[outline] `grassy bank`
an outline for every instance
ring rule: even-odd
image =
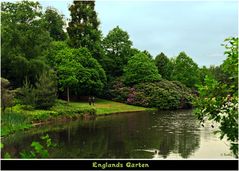
[[[64,120],[73,120],[81,117],[84,115],[93,115],[91,116],[97,115],[97,116],[115,113],[141,111],[147,110],[147,108],[129,105],[117,102],[109,101],[110,100],[97,99],[94,106],[87,103],[89,102],[72,102],[68,103],[62,100],[58,100],[54,106],[49,110],[37,110],[31,109],[31,107],[19,105],[19,104],[11,108],[6,109],[6,111],[1,114],[1,136],[5,136],[20,130],[28,129],[39,124],[43,124],[55,119]]]
[[[72,106],[79,107],[87,108],[90,107],[94,108],[96,111],[96,115],[105,115],[115,113],[128,112],[139,111],[143,111],[148,109],[146,108],[137,106],[129,105],[122,103],[112,101],[101,99],[97,99],[95,105],[93,106],[92,104],[91,106],[86,102],[72,102],[70,103]]]

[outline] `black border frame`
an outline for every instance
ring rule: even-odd
[[[27,159],[23,160],[1,159],[1,169],[4,170],[238,170],[238,159],[230,160],[129,160],[118,159],[110,160],[90,160],[92,159],[86,160],[59,160],[61,159],[53,160],[31,160]],[[107,164],[114,163],[121,163],[124,167],[117,167],[111,168],[107,167],[103,169],[104,168],[98,168],[92,166],[94,162],[102,164],[109,163]],[[137,163],[144,163],[150,166],[147,168],[138,168],[126,167],[126,162]]]

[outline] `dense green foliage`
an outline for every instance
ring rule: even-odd
[[[78,85],[78,92],[82,93],[86,92],[85,93],[92,95],[92,94],[95,95],[100,94],[106,82],[106,77],[105,72],[101,66],[98,62],[98,61],[93,58],[90,53],[87,49],[79,49],[74,51],[74,55],[76,58],[76,62],[81,64],[84,68],[84,70],[81,70],[80,73],[80,82]]]
[[[208,76],[218,81],[222,82],[226,84],[229,84],[230,83],[229,76],[230,78],[229,74],[225,73],[222,68],[222,66],[213,66],[213,65],[208,68],[204,66],[203,67],[199,69],[200,84],[204,85],[205,84],[204,81],[206,77],[207,76]]]
[[[155,65],[157,66],[159,74],[163,77],[162,78],[169,80],[171,79],[173,66],[172,65],[171,61],[168,58],[164,53],[160,53],[160,54],[156,56],[155,61]]]
[[[17,90],[17,98],[19,99],[21,104],[25,105],[25,108],[27,108],[31,110],[35,107],[35,94],[33,85],[26,79],[23,84],[23,85],[19,90],[18,92]]]
[[[231,38],[225,39],[226,44],[224,44],[226,51],[225,50],[225,55],[227,55],[227,59],[223,62],[222,66],[222,70],[229,76],[227,84],[231,85],[229,86],[230,90],[230,94],[232,94],[236,96],[238,96],[238,38],[233,37]]]
[[[35,85],[30,84],[28,80],[25,80],[23,87],[18,91],[17,92],[20,103],[26,105],[25,107],[29,109],[34,109],[32,108],[39,109],[48,109],[54,105],[55,101],[57,98],[56,80],[56,76],[54,72],[52,71],[48,71],[50,72],[43,72],[39,77]]]
[[[103,65],[105,70],[106,70],[107,75],[111,76],[112,77],[121,76],[123,73],[123,69],[132,55],[132,51],[131,49],[132,43],[127,32],[122,30],[118,25],[117,27],[111,30],[104,39],[103,42],[103,46],[106,53],[106,55],[103,61]]]
[[[196,63],[188,56],[187,56],[185,52],[181,52],[172,62],[174,67],[173,66],[172,80],[176,80],[179,81],[187,86],[191,88],[196,86],[196,85],[199,81],[199,76],[198,67]]]
[[[139,83],[144,82],[153,82],[157,81],[161,79],[161,75],[159,74],[157,69],[155,65],[151,59],[144,53],[139,53],[135,55],[129,60],[127,65],[124,70],[124,75],[125,83],[130,85]]]
[[[68,50],[70,49],[68,45],[65,41],[54,41],[50,43],[49,47],[50,47],[46,55],[46,60],[48,65],[55,70],[56,70],[56,63],[58,66],[59,62],[60,64],[61,58],[60,59],[56,59],[56,56],[59,51],[66,49],[66,51],[70,51]]]
[[[150,54],[151,53],[146,50],[145,50],[143,51],[142,52],[150,58],[148,59],[153,59],[153,56]]]
[[[26,75],[32,83],[35,81],[36,77],[40,75],[41,72],[47,68],[42,57],[44,53],[48,48],[51,38],[49,33],[43,26],[44,21],[42,12],[42,8],[38,2],[23,1],[14,3],[6,2],[1,3],[1,42],[2,46],[1,50],[2,60],[2,76],[7,79],[15,86],[21,86]]]
[[[215,122],[219,123],[219,127],[222,139],[225,135],[231,143],[231,148],[234,154],[238,157],[238,50],[238,38],[230,38],[226,40],[227,44],[225,45],[227,58],[222,65],[223,72],[230,75],[229,80],[230,78],[230,84],[226,84],[220,81],[218,81],[209,76],[206,76],[204,85],[201,85],[198,87],[199,91],[199,97],[194,101],[196,108],[195,113],[202,122],[209,120],[215,121]]]
[[[130,87],[125,85],[122,80],[119,79],[114,82],[113,81],[112,87],[110,92],[113,99],[114,100],[134,105],[142,106],[147,107],[156,107],[159,109],[167,110],[172,109],[190,108],[192,106],[191,103],[193,96],[191,90],[179,82],[173,81],[162,80],[158,82],[152,83],[140,83]]]
[[[44,23],[45,24],[43,24],[46,29],[50,34],[50,36],[54,39],[52,40],[58,41],[65,40],[67,38],[67,34],[65,33],[63,29],[65,25],[63,18],[63,15],[60,15],[57,11],[56,9],[48,7],[46,10],[44,16],[43,14]]]

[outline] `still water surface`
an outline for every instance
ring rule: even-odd
[[[221,140],[214,134],[215,128],[211,128],[211,125],[206,125],[202,128],[199,123],[190,110],[181,110],[179,111],[169,111],[157,112],[153,111],[147,112],[141,112],[118,114],[107,116],[98,117],[94,120],[80,120],[67,123],[56,123],[30,130],[23,133],[18,133],[2,140],[5,145],[3,152],[8,151],[11,155],[15,155],[24,149],[28,149],[32,141],[40,141],[39,136],[48,134],[57,145],[54,151],[50,151],[51,158],[126,158],[163,159],[161,158],[174,159],[194,158],[199,159],[229,159],[233,157],[229,149],[229,143],[225,140]]]

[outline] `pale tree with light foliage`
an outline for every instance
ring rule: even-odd
[[[197,116],[202,122],[211,121],[215,122],[219,124],[219,128],[218,132],[220,133],[220,139],[226,137],[231,144],[231,149],[236,158],[238,155],[238,38],[229,38],[225,40],[226,44],[223,44],[226,49],[225,54],[227,55],[227,59],[223,62],[222,66],[223,72],[231,76],[228,79],[227,84],[217,81],[209,76],[205,76],[205,85],[198,86],[199,90],[199,97],[195,99],[194,103],[196,107],[195,112]]]

